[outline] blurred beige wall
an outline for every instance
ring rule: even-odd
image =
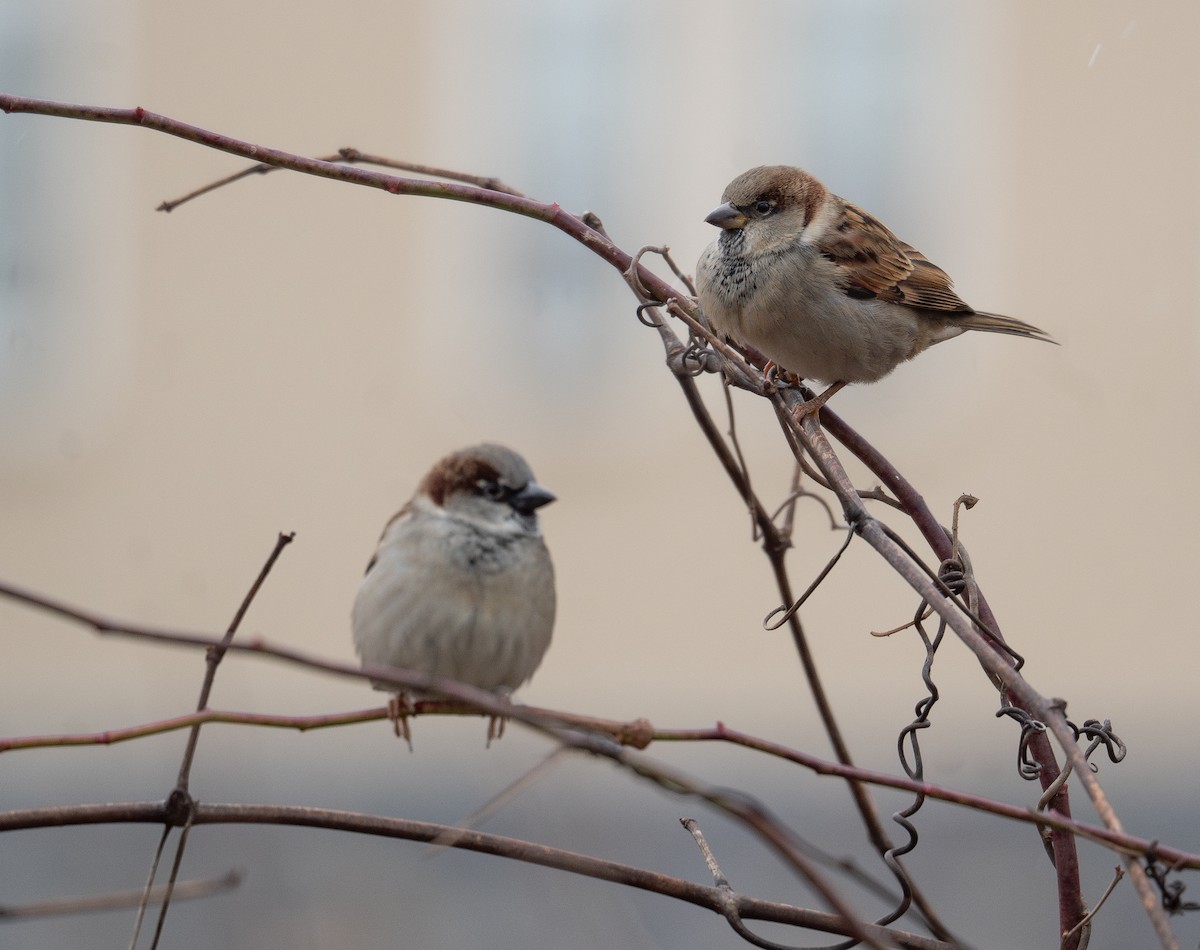
[[[1189,495],[1198,472],[1197,102],[1200,7],[1184,2],[957,3],[417,3],[80,3],[9,0],[0,11],[0,88],[18,94],[150,109],[233,136],[318,156],[345,146],[499,177],[535,197],[598,213],[623,248],[667,242],[687,270],[713,234],[703,220],[729,179],[753,163],[801,163],[946,268],[974,307],[1011,313],[1052,331],[1061,348],[981,336],[940,346],[876,385],[848,389],[834,404],[945,513],[963,490],[983,499],[963,524],[979,578],[1036,688],[1069,699],[1071,715],[1112,719],[1134,761],[1101,777],[1140,819],[1133,831],[1186,844],[1200,828],[1165,824],[1171,808],[1144,790],[1193,769],[1161,726],[1193,713],[1198,653],[1190,586],[1200,525]],[[760,627],[776,596],[737,499],[701,439],[619,275],[545,225],[465,205],[406,199],[283,173],[245,181],[164,215],[154,206],[242,166],[236,159],[147,131],[32,116],[0,116],[0,577],[138,623],[221,630],[280,530],[298,533],[247,619],[245,633],[349,661],[348,605],[380,527],[439,453],[487,437],[517,446],[561,500],[542,519],[560,577],[560,616],[551,653],[522,698],[538,704],[677,726],[728,723],[826,754],[789,641]],[[199,655],[111,643],[1,601],[0,717],[5,734],[110,728],[185,712],[199,687]],[[210,798],[236,797],[239,762],[261,798],[305,801],[316,787],[354,802],[359,785],[433,795],[447,774],[467,784],[467,811],[515,776],[542,748],[518,733],[479,764],[478,724],[419,720],[413,758],[387,744],[382,726],[321,740],[207,734]],[[855,753],[869,766],[895,770],[894,738],[918,698],[920,652],[911,637],[869,638],[911,616],[915,599],[863,545],[855,545],[802,615]],[[947,756],[937,780],[1033,801],[1010,771],[1016,732],[990,718],[996,700],[966,652],[951,642],[938,659],[945,717],[927,740]],[[0,762],[22,802],[36,801],[55,762],[56,801],[164,795],[182,744],[178,738],[100,754],[23,753]],[[316,713],[377,703],[361,685],[240,659],[221,672],[213,701],[219,707]],[[787,492],[789,460],[766,403],[738,394],[738,425],[759,491],[771,502]],[[822,511],[802,505],[792,566],[801,590],[837,545]],[[231,946],[289,946],[278,927],[249,941],[236,912],[219,909]],[[726,785],[746,775],[685,751],[687,765]],[[1117,947],[1147,930],[1130,909],[1128,930],[1099,932],[1092,946]],[[684,946],[643,921],[625,930],[638,945]],[[785,809],[793,776],[766,778],[758,793]],[[303,769],[317,749],[345,764],[334,780]],[[569,828],[581,817],[546,792],[538,807]],[[284,794],[271,769],[297,770]],[[434,927],[426,946],[456,945]]]

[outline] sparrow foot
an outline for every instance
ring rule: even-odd
[[[763,370],[765,380],[764,395],[769,396],[782,389],[798,386],[801,382],[800,377],[783,368],[772,360],[768,360],[765,364]]]
[[[402,737],[406,742],[411,753],[413,749],[408,718],[415,711],[411,695],[405,691],[392,696],[389,700],[387,708],[389,719],[392,723],[396,737]]]
[[[804,416],[811,414],[817,417],[819,422],[819,411],[829,399],[847,384],[840,381],[832,384],[821,393],[795,407],[792,411],[793,416],[797,423],[802,422]]]
[[[492,741],[500,739],[504,734],[507,721],[507,717],[501,716],[490,716],[489,721],[485,748],[490,748]],[[511,702],[510,697],[510,691],[506,688],[501,688],[497,693],[497,698],[505,702]]]

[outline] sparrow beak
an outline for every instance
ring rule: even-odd
[[[749,219],[731,203],[726,203],[715,209],[705,218],[705,222],[724,230],[737,229],[743,228]]]
[[[538,508],[556,500],[556,496],[535,482],[531,482],[511,497],[510,504],[517,512],[527,515],[532,513]]]

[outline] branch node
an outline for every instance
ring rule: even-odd
[[[194,822],[196,803],[187,788],[177,787],[170,794],[164,804],[165,824],[170,827],[183,827]]]

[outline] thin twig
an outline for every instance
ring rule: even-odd
[[[1115,874],[1099,900],[1093,908],[1089,910],[1072,931],[1064,935],[1064,940],[1077,932],[1081,932],[1086,927],[1090,927],[1091,922],[1113,892],[1125,875],[1125,871],[1120,865],[1113,869]]]
[[[31,749],[115,744],[209,723],[233,724],[306,731],[389,719],[388,708],[384,706],[346,712],[310,715],[284,715],[210,709],[128,727],[97,732],[0,738],[0,753]],[[650,725],[646,720],[618,721],[532,706],[521,706],[535,716],[553,719],[563,726],[570,726],[608,734],[618,743],[640,749],[645,748],[653,738]],[[451,701],[429,699],[414,702],[411,715],[486,716],[471,705]]]
[[[294,533],[279,533],[273,548],[237,609],[219,646],[206,650],[206,668],[196,707],[198,713],[206,708],[217,670],[253,601],[285,547],[293,541]],[[190,824],[185,824],[178,839],[169,877],[166,883],[165,895],[159,903],[159,910],[151,950],[155,950],[159,945],[189,835]],[[190,801],[189,789],[190,773],[198,743],[202,723],[197,721],[191,728],[179,770],[173,794],[180,800]],[[160,839],[152,863],[145,892],[145,898],[136,916],[130,948],[135,950],[151,889],[170,825],[164,827],[164,838]]]
[[[206,670],[196,707],[197,712],[203,711],[207,706],[216,672],[246,613],[284,548],[294,540],[294,533],[280,533],[270,554],[240,604],[219,646],[206,652]],[[192,765],[199,738],[201,723],[197,722],[193,727],[186,747],[176,783],[178,788],[187,789]]]
[[[565,750],[561,747],[557,747],[546,756],[470,814],[456,823],[447,835],[436,839],[425,850],[423,857],[432,857],[454,844],[463,832],[475,828],[522,792],[549,772],[552,767],[561,761]]]
[[[493,177],[471,175],[444,168],[409,162],[403,162],[388,158],[364,153],[352,147],[344,147],[335,154],[316,159],[323,162],[353,164],[369,164],[436,178],[459,181],[485,189],[522,197],[521,193]],[[257,164],[198,188],[176,199],[164,201],[155,209],[164,212],[170,212],[186,203],[250,176],[267,174],[280,170],[279,165]]]
[[[745,926],[737,909],[737,896],[723,872],[696,821],[690,818],[681,818],[681,823],[685,829],[689,831],[700,850],[714,881],[714,886],[726,895],[724,907],[724,915],[734,932],[751,944],[764,950],[793,950],[792,947],[767,940],[755,934]]]
[[[83,898],[70,898],[17,905],[0,905],[0,924],[12,921],[127,908],[138,906],[144,897],[144,889],[139,889]],[[201,879],[176,883],[172,896],[174,900],[190,900],[208,897],[239,886],[243,876],[239,870],[232,870],[221,878]],[[150,903],[160,902],[166,894],[166,886],[157,886],[151,890]]]

